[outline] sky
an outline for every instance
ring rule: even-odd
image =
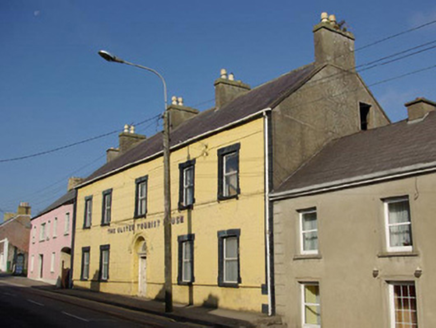
[[[150,136],[160,132],[162,123],[160,116],[164,109],[162,84],[158,78],[149,72],[125,65],[106,62],[96,53],[104,49],[127,61],[156,69],[166,79],[169,99],[173,95],[184,98],[184,104],[202,111],[214,106],[214,83],[222,67],[235,74],[236,79],[255,87],[301,66],[314,62],[313,26],[319,23],[321,11],[335,14],[338,21],[345,20],[347,28],[356,38],[356,65],[363,65],[384,57],[389,57],[373,68],[358,71],[391,120],[395,122],[407,118],[405,103],[421,96],[436,101],[436,23],[436,5],[435,1],[374,0],[360,1],[222,0],[218,1],[170,0],[91,1],[79,0],[1,0],[0,9],[0,223],[4,212],[15,212],[20,202],[29,202],[34,216],[66,192],[68,177],[85,177],[105,163],[107,148],[118,146],[118,135],[126,124],[137,124],[136,132]],[[391,55],[417,47],[398,58]]]

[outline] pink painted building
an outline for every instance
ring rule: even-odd
[[[31,221],[31,227],[29,247],[28,266],[28,278],[39,280],[65,287],[68,286],[69,271],[71,264],[71,254],[73,227],[74,205],[77,192],[73,189],[68,192],[36,216]]]

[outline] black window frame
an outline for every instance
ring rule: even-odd
[[[240,241],[241,229],[231,229],[229,230],[218,231],[217,235],[218,237],[218,286],[223,287],[227,287],[238,288],[242,281],[240,273]],[[238,277],[237,282],[233,283],[234,282],[225,282],[224,279],[224,239],[228,238],[231,237],[237,237],[237,260],[238,268],[237,273]]]
[[[93,198],[92,196],[88,196],[86,197],[85,197],[84,216],[83,229],[90,229],[92,225],[92,212]],[[90,207],[89,216],[89,224],[87,224],[87,220],[88,206]]]
[[[88,246],[86,247],[82,247],[82,252],[81,269],[81,280],[85,281],[89,279],[90,267],[90,247]],[[83,272],[84,274],[84,254],[87,253],[88,253],[88,270],[87,275],[88,275],[85,279]]]
[[[189,234],[185,235],[182,235],[178,236],[178,284],[181,285],[191,285],[195,282],[194,267],[194,248],[195,234]],[[187,242],[191,242],[192,243],[191,274],[192,272],[191,281],[184,281],[183,278],[183,244]]]
[[[240,172],[239,155],[241,144],[237,143],[217,150],[218,160],[218,200],[223,200],[235,198],[238,198],[238,196],[241,192],[240,187]],[[233,153],[235,153],[237,157],[237,173],[236,184],[237,182],[236,191],[236,195],[224,195],[224,184],[223,180],[224,176],[224,160],[226,156]]]
[[[369,120],[370,120],[371,105],[361,102],[359,102],[359,111],[360,129],[361,131],[365,131],[369,129],[368,128],[370,124]]]
[[[178,206],[179,210],[192,209],[195,202],[195,166],[196,160],[194,159],[183,163],[179,164],[179,199]],[[192,175],[193,173],[192,180],[192,203],[190,204],[186,204],[184,194],[185,196],[185,188],[184,181],[186,169],[191,168],[192,166]]]
[[[148,210],[148,175],[135,179],[135,203],[134,218],[141,218],[146,217]],[[139,208],[139,193],[140,189],[139,186],[144,182],[146,186],[145,191],[146,189],[145,205],[145,209],[144,213],[140,213],[138,212]]]
[[[110,225],[111,219],[112,206],[113,200],[112,193],[112,189],[109,189],[102,192],[102,209],[101,226],[106,226]],[[110,198],[110,202],[109,217],[107,221],[105,220],[106,208],[106,196],[109,196]]]
[[[99,272],[99,281],[104,282],[109,280],[109,276],[110,258],[110,244],[105,244],[107,245],[100,245],[100,253]],[[108,251],[108,255],[107,272],[107,277],[103,279],[102,275],[103,263],[103,253],[104,251]]]

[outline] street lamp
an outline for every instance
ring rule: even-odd
[[[165,259],[164,263],[165,269],[165,312],[173,312],[172,295],[172,252],[171,213],[170,177],[170,168],[169,125],[169,117],[167,99],[167,90],[166,83],[162,75],[155,70],[144,66],[128,62],[111,54],[104,50],[100,50],[98,53],[101,57],[110,62],[120,63],[132,66],[149,71],[158,76],[162,82],[164,90],[164,101],[165,107],[163,115],[163,146],[164,168],[164,247],[164,255]]]

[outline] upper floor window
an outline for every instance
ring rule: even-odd
[[[318,283],[304,283],[300,286],[302,287],[302,304],[303,316],[302,314],[303,322],[303,327],[314,328],[321,327],[320,299],[320,291]]]
[[[239,246],[240,229],[231,229],[233,230],[219,231],[218,234],[219,266],[219,270],[218,279],[219,286],[230,287],[237,287],[240,282],[241,284],[240,269]]]
[[[44,241],[46,238],[46,223],[42,223],[40,229],[40,241]]]
[[[109,225],[111,220],[111,216],[112,198],[112,189],[110,189],[103,192],[102,212],[102,218],[101,225]]]
[[[36,237],[36,225],[33,225],[32,234],[32,243],[35,243]]]
[[[236,197],[240,193],[239,180],[239,157],[240,143],[235,144],[218,150],[218,199],[224,199]]]
[[[318,235],[317,218],[317,214],[316,209],[312,209],[299,212],[300,220],[300,250],[301,254],[318,254]]]
[[[195,201],[194,196],[194,187],[195,165],[195,160],[191,160],[181,164],[179,164],[180,177],[179,190],[179,209],[193,208],[192,207]]]
[[[65,215],[64,230],[64,235],[68,235],[69,234],[70,226],[70,214],[68,211]]]
[[[53,231],[52,235],[54,239],[55,238],[57,237],[57,231],[58,219],[59,218],[55,217],[53,223]]]
[[[136,185],[135,198],[135,211],[134,216],[137,217],[145,216],[147,212],[147,198],[148,190],[147,192],[148,180],[148,176],[143,176],[145,177],[137,178],[135,181]]]
[[[90,228],[92,223],[92,196],[89,196],[85,198],[85,204],[84,219],[84,223],[83,227],[86,228]]]
[[[385,217],[387,249],[389,251],[412,251],[412,234],[410,214],[409,201],[408,197],[397,197],[399,198],[384,199],[385,213]]]
[[[178,266],[178,284],[189,284],[194,282],[194,276],[193,272],[194,264],[194,244],[195,234],[189,234],[187,235],[183,235],[178,237],[179,248],[178,251],[179,255]]]

